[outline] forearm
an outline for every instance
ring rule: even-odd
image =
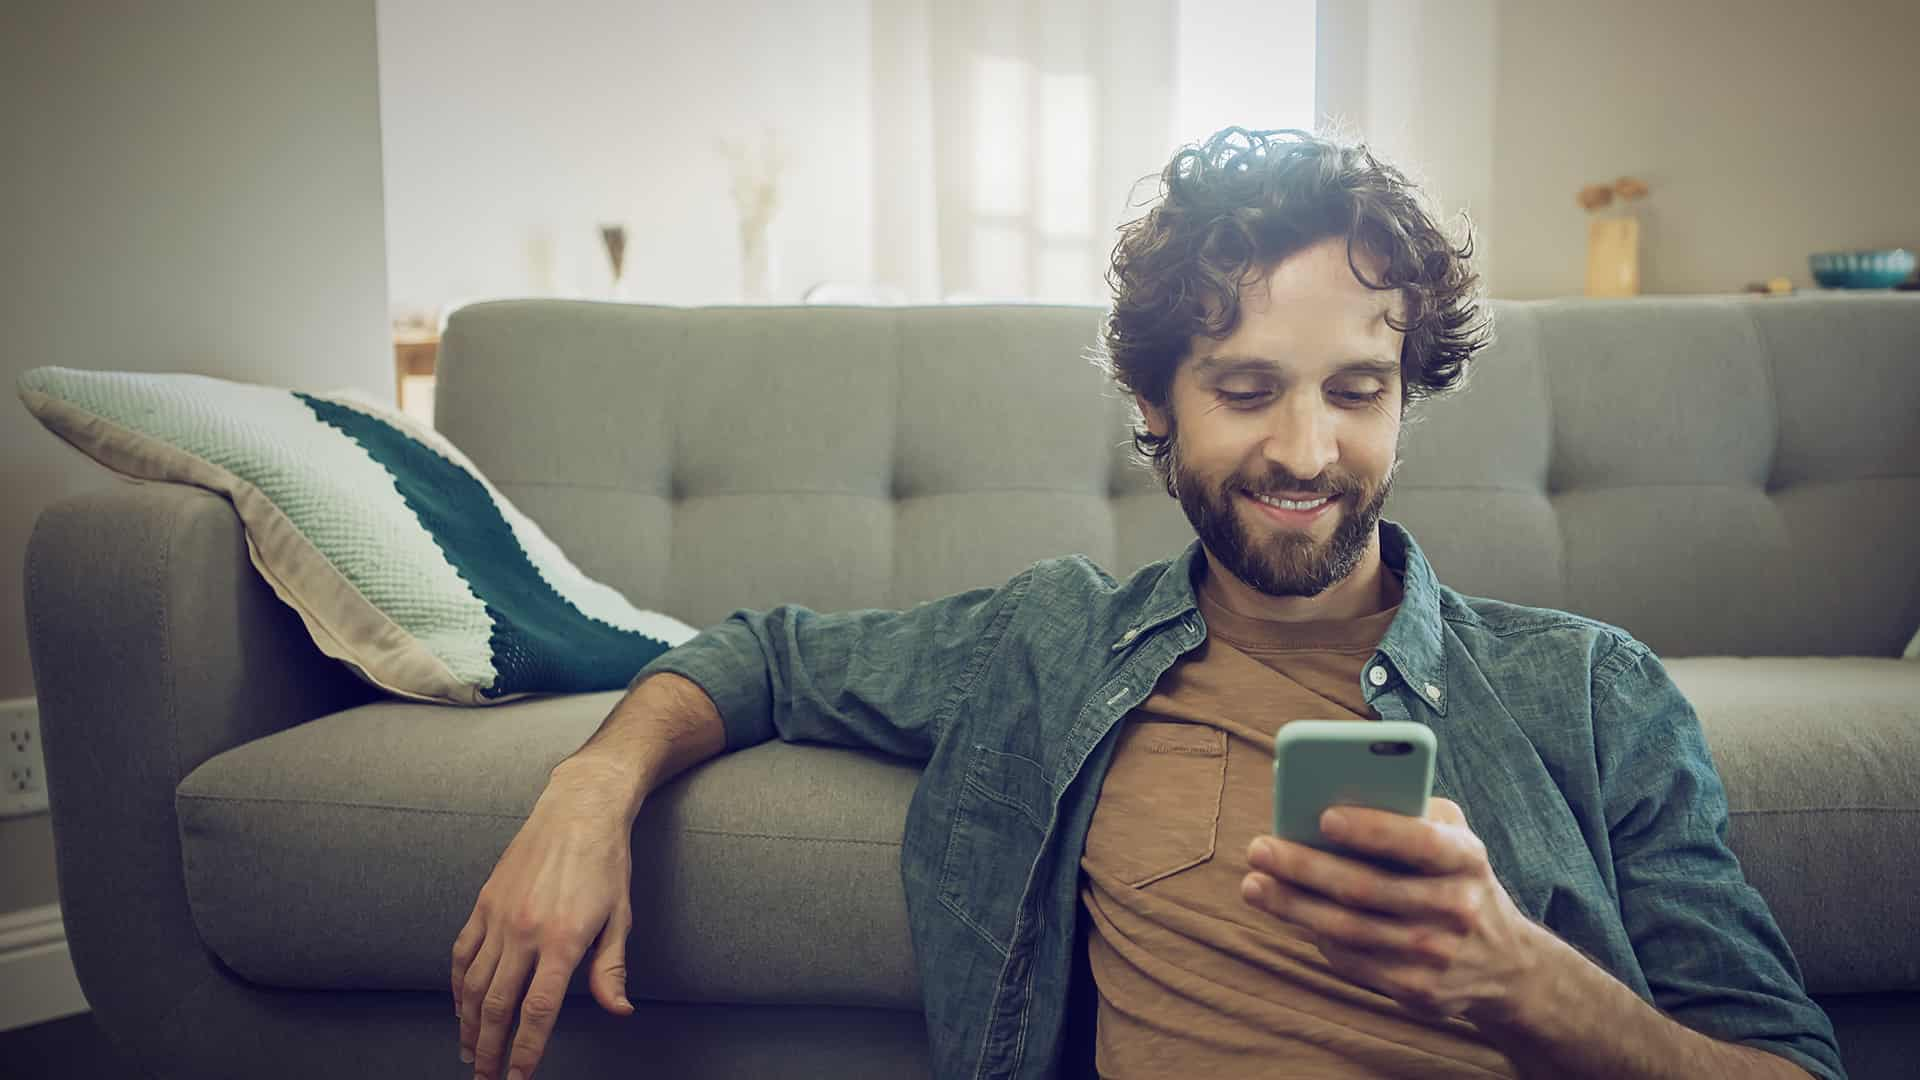
[[[605,719],[598,730],[576,751],[553,768],[552,776],[588,777],[614,786],[629,820],[636,816],[645,797],[680,773],[725,751],[726,739],[722,718],[713,702],[697,683],[676,674],[661,672],[632,687]]]
[[[1777,1077],[1783,1080],[1805,1080],[1806,1070],[1783,1058],[1762,1051],[1715,1040],[1667,1018],[1571,946],[1540,927],[1540,963],[1532,983],[1509,1004],[1469,1018],[1491,1042],[1510,1059],[1521,1077],[1684,1078],[1707,1076]]]

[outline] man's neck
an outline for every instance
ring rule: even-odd
[[[1227,610],[1242,616],[1280,622],[1299,622],[1353,619],[1375,614],[1400,603],[1402,587],[1397,577],[1387,571],[1381,553],[1378,527],[1352,573],[1315,597],[1274,597],[1256,590],[1223,568],[1205,548],[1206,570],[1216,598]]]

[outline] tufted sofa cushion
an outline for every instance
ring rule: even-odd
[[[697,626],[737,609],[793,602],[823,610],[901,606],[1005,579],[1035,560],[1077,550],[1121,576],[1186,544],[1192,531],[1149,472],[1129,462],[1129,404],[1090,360],[1103,312],[1095,307],[691,309],[525,299],[458,309],[444,329],[438,425],[589,574]],[[1445,583],[1471,594],[1564,608],[1622,625],[1664,655],[1896,655],[1920,623],[1920,561],[1909,557],[1920,520],[1920,348],[1920,296],[1819,294],[1793,297],[1494,302],[1497,338],[1462,393],[1418,407],[1403,440],[1403,464],[1387,514],[1412,528]]]

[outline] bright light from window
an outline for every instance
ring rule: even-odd
[[[1028,211],[1028,189],[1025,171],[1029,149],[1029,90],[1033,74],[1031,63],[984,55],[973,58],[973,148],[973,209],[976,214],[999,216],[1023,215]]]
[[[1041,147],[1037,228],[1044,237],[1084,238],[1092,231],[1088,190],[1093,181],[1092,139],[1095,129],[1094,82],[1087,74],[1048,74],[1040,79],[1042,114],[1040,118]]]
[[[1222,127],[1314,129],[1315,0],[1179,0],[1176,19],[1174,146],[1198,141]]]

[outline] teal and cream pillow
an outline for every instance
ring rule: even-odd
[[[19,377],[20,398],[49,429],[107,467],[134,479],[194,484],[227,495],[244,525],[251,560],[280,598],[298,611],[318,647],[385,691],[413,699],[464,705],[494,704],[529,694],[620,689],[652,658],[696,633],[671,617],[636,608],[615,590],[582,574],[540,529],[497,491],[460,451],[438,433],[354,393],[311,394],[184,374],[143,374],[42,367]]]

